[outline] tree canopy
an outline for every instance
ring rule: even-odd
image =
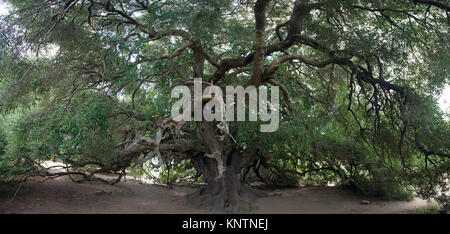
[[[109,183],[118,183],[127,169],[137,173],[147,173],[157,166],[164,170],[160,177],[175,182],[206,182],[208,186],[192,198],[192,203],[236,211],[248,208],[250,197],[259,194],[244,184],[259,181],[276,186],[290,186],[300,183],[323,184],[334,183],[366,193],[393,199],[406,199],[413,193],[426,198],[442,196],[447,192],[450,166],[450,124],[447,117],[437,105],[436,97],[450,81],[449,1],[395,0],[382,1],[374,0],[220,0],[8,0],[12,13],[0,19],[0,109],[4,120],[0,125],[0,179],[7,179],[14,175],[73,176],[74,180],[99,180]],[[170,98],[172,88],[178,85],[192,86],[193,78],[202,78],[205,86],[279,86],[282,96],[279,130],[271,133],[259,133],[260,121],[227,122],[228,132],[218,128],[217,123],[204,121],[177,122],[170,119],[171,107],[176,100]],[[45,159],[63,162],[65,171],[55,172],[40,165]],[[117,174],[117,180],[107,181],[96,175],[102,173]],[[220,178],[220,165],[227,169]]]

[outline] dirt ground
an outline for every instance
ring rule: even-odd
[[[22,184],[19,190],[15,187],[0,186],[0,213],[25,213],[29,214],[42,213],[48,214],[59,213],[100,213],[104,214],[117,213],[185,213],[193,214],[200,213],[213,213],[207,209],[201,209],[190,207],[184,197],[196,189],[184,186],[175,186],[170,189],[161,185],[145,184],[135,181],[122,182],[113,186],[95,182],[74,183],[67,177],[61,177],[44,183],[30,182]],[[430,204],[423,200],[417,199],[410,202],[394,202],[378,201],[359,196],[349,191],[345,191],[334,187],[310,187],[306,188],[284,189],[276,192],[267,197],[261,198],[255,201],[256,208],[250,213],[303,213],[310,214],[315,213],[338,214],[361,213],[406,213],[411,210],[424,209]],[[371,200],[369,205],[360,204],[362,199]],[[11,200],[16,190],[18,191],[13,200]]]

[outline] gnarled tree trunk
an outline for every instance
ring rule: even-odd
[[[253,189],[241,183],[239,176],[240,171],[256,159],[254,155],[250,153],[241,153],[233,150],[232,144],[226,144],[218,140],[213,125],[207,122],[197,122],[200,131],[205,144],[211,153],[210,155],[216,153],[214,158],[203,155],[196,156],[192,160],[196,168],[205,178],[208,185],[197,193],[190,195],[190,201],[194,206],[201,207],[203,206],[215,210],[237,213],[246,212],[252,209],[250,202],[257,197],[265,196],[265,193]],[[223,162],[223,165],[218,165]]]
[[[226,212],[237,213],[247,212],[253,208],[250,202],[255,198],[265,196],[265,193],[253,189],[242,183],[239,178],[239,173],[242,168],[242,154],[236,152],[232,152],[227,157],[225,169],[223,176],[219,176],[217,162],[213,159],[202,156],[198,156],[192,159],[195,166],[205,178],[207,185],[205,188],[200,189],[200,191],[190,196],[190,201],[194,206],[201,207],[207,207],[213,210],[225,210]]]

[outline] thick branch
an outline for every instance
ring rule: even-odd
[[[450,6],[449,6],[444,3],[435,1],[423,0],[413,0],[413,3],[418,4],[422,4],[434,6],[442,9],[448,12],[450,11]]]
[[[256,42],[253,65],[253,76],[250,83],[254,85],[258,85],[262,82],[263,65],[264,55],[265,43],[264,34],[266,22],[266,7],[270,0],[258,0],[255,5],[254,9],[255,13],[256,33],[255,32]]]

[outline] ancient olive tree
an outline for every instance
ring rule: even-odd
[[[208,185],[192,198],[192,203],[237,211],[247,209],[251,197],[259,194],[241,182],[251,169],[260,177],[257,168],[262,164],[276,174],[290,173],[303,176],[307,173],[326,171],[345,184],[361,185],[360,177],[370,178],[379,175],[401,178],[413,185],[429,183],[428,191],[435,191],[436,184],[443,188],[448,177],[450,152],[450,127],[435,104],[435,96],[449,80],[449,4],[445,1],[298,0],[294,1],[246,0],[209,1],[205,0],[44,0],[22,1],[9,0],[13,13],[1,19],[1,63],[2,111],[20,119],[16,127],[21,130],[10,135],[6,155],[9,165],[21,164],[30,166],[25,171],[51,176],[77,175],[86,180],[99,179],[98,173],[116,173],[118,182],[127,168],[138,165],[159,166],[149,163],[153,157],[159,158],[158,163],[190,161]],[[274,133],[259,133],[259,125],[249,122],[175,121],[169,117],[174,100],[170,98],[172,88],[178,85],[193,87],[193,78],[202,78],[204,86],[279,86],[282,96],[280,130]],[[66,171],[53,172],[39,165],[39,160],[55,158],[64,162]]]

